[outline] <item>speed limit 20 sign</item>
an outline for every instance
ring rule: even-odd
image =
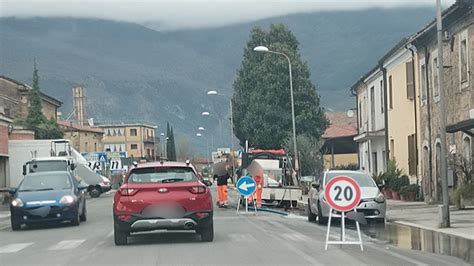
[[[327,183],[325,191],[325,197],[330,207],[338,211],[345,212],[351,211],[356,208],[360,201],[361,197],[361,191],[359,186],[355,180],[349,177],[345,176],[338,176],[333,178]]]

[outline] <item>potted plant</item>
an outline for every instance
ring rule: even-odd
[[[420,188],[419,185],[415,184],[411,184],[407,186],[406,187],[406,200],[409,201],[416,201],[416,198]]]
[[[408,190],[408,186],[402,186],[400,189],[400,197],[402,201],[406,201],[407,200]]]
[[[396,200],[400,200],[400,187],[401,189],[400,177],[395,177],[390,180],[390,185],[392,192],[392,198]]]

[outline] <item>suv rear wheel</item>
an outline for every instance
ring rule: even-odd
[[[209,242],[213,241],[214,235],[213,220],[211,219],[210,221],[204,224],[198,229],[198,233],[201,234],[201,240],[204,242]]]
[[[115,225],[114,230],[114,239],[115,245],[127,245],[127,241],[128,233],[125,231],[120,231]]]

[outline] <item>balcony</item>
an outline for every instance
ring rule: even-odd
[[[149,143],[153,144],[155,143],[155,139],[152,137],[147,137],[143,139],[144,144],[145,143]]]

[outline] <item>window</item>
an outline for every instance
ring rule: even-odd
[[[389,108],[392,109],[393,109],[393,103],[392,88],[392,76],[389,76]]]
[[[134,170],[130,175],[128,179],[129,183],[165,183],[184,182],[188,182],[198,180],[194,172],[191,168],[187,168],[183,167],[179,168],[174,168],[142,168]]]
[[[97,152],[97,143],[94,143],[94,151]]]
[[[432,72],[433,82],[432,80],[434,90],[433,91],[433,95],[436,101],[439,101],[439,93],[440,95],[438,80],[438,59],[436,56],[433,60],[432,68]]]
[[[463,141],[463,156],[469,163],[471,160],[471,150],[472,152],[471,144],[471,140],[470,138],[466,136]]]
[[[131,148],[132,150],[136,150],[138,147],[138,145],[136,144],[131,144]]]
[[[427,97],[427,92],[426,69],[426,65],[424,64],[422,64],[420,68],[421,84],[421,96],[422,104],[426,103]]]
[[[359,119],[359,128],[362,128],[362,105],[363,104],[359,103],[359,109],[358,113]]]
[[[413,62],[411,61],[406,63],[406,89],[407,99],[412,100],[414,99],[414,81]]]
[[[377,152],[373,152],[372,155],[372,161],[373,161],[372,163],[373,167],[372,167],[374,175],[375,174],[379,173],[378,172],[377,157]]]
[[[137,136],[137,129],[130,129],[130,136]]]
[[[395,155],[394,151],[395,145],[394,146],[394,141],[392,138],[390,141],[390,147],[389,154],[391,159],[393,160],[395,158],[394,153]]]
[[[371,103],[370,101],[371,118],[371,127],[372,131],[375,131],[375,88],[373,87],[371,87],[370,92],[371,96],[370,94]]]
[[[85,152],[88,152],[88,142],[85,142]]]
[[[384,97],[383,84],[383,80],[381,80],[380,83],[380,91],[381,107],[381,112],[383,115],[384,111]]]
[[[469,71],[470,73],[468,57],[469,58],[468,54],[468,50],[467,31],[466,31],[461,34],[460,40],[459,47],[460,50],[459,53],[460,61],[459,59],[460,65],[460,79],[462,87],[463,88],[466,86],[469,81]]]
[[[416,142],[415,134],[413,134],[408,136],[408,159],[409,171],[409,175],[416,175],[416,169],[417,165],[416,158],[416,145],[415,140]]]

